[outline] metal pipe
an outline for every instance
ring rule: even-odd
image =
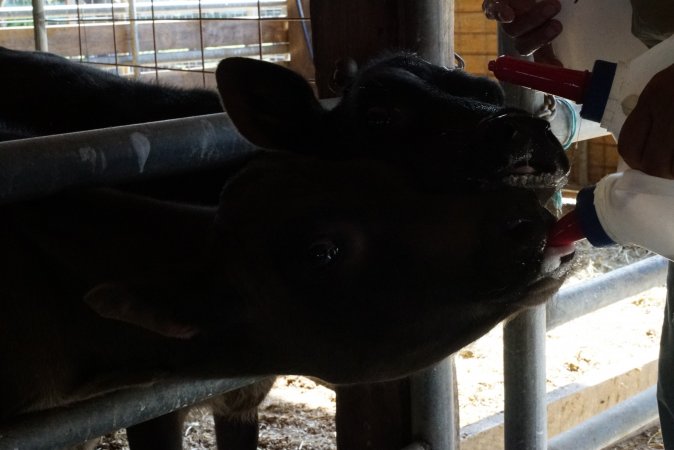
[[[181,408],[201,402],[213,396],[245,386],[259,380],[259,378],[232,378],[230,379],[189,381],[183,380],[162,381],[150,387],[129,389],[94,398],[66,407],[25,415],[15,420],[0,425],[0,449],[30,450],[63,448],[78,444],[122,428],[155,418]]]
[[[128,0],[128,10],[129,22],[131,29],[131,62],[133,66],[134,79],[138,79],[140,76],[140,70],[138,58],[139,54],[139,32],[137,18],[137,13],[136,0]]]
[[[411,425],[412,435],[421,440],[433,450],[458,450],[460,445],[459,424],[458,391],[455,365],[452,355],[436,365],[410,377]],[[399,6],[406,10],[400,17],[403,48],[414,48],[419,55],[434,63],[448,67],[454,67],[454,0],[442,1],[431,0],[427,1],[402,2]]]
[[[448,1],[427,0],[421,1],[417,0],[411,1],[407,0],[400,3],[402,10],[400,15],[402,40],[402,48],[413,50],[422,57],[436,64],[452,68],[454,64],[454,1]]]
[[[657,419],[656,387],[654,386],[591,418],[572,429],[558,435],[549,441],[548,450],[594,450],[604,448],[622,439],[631,435],[650,424],[654,423]]]
[[[117,183],[148,177],[213,167],[243,158],[257,148],[240,136],[225,113],[209,115],[51,136],[0,143],[0,204],[13,201],[56,193],[66,188]]]
[[[411,429],[413,437],[422,441],[433,450],[459,450],[459,415],[457,394],[455,390],[455,367],[452,355],[434,366],[415,375],[410,378],[411,408]]]
[[[45,13],[44,0],[32,0],[32,7],[33,25],[35,44],[35,48],[37,51],[48,52],[48,38],[46,28],[46,17]]]
[[[545,450],[547,440],[547,420],[545,354],[545,305],[540,305],[522,311],[504,324],[504,392],[505,396],[504,415],[504,441],[506,450]]]
[[[240,56],[255,56],[259,55],[259,44],[250,44],[234,48],[216,48],[200,50],[193,50],[175,51],[161,50],[157,52],[156,61],[164,65],[183,63],[190,61],[201,61],[202,57],[208,60],[214,60],[214,65],[225,57]],[[89,63],[115,65],[115,63],[120,64],[154,64],[155,60],[155,56],[150,53],[138,54],[134,62],[132,55],[98,55],[87,57],[86,62]],[[263,49],[263,55],[283,54],[288,53],[289,48],[287,43],[269,43],[269,45],[265,45]]]
[[[569,321],[656,286],[665,284],[668,260],[659,256],[653,256],[586,281],[561,289],[547,304],[547,329],[550,330]]]
[[[522,311],[504,324],[504,450],[545,450],[547,442],[547,421],[545,355],[545,333],[546,315],[545,304]],[[506,84],[502,86],[506,95],[506,104],[523,109],[533,114],[537,112],[539,103],[542,104],[542,94],[516,86]],[[498,42],[500,54],[518,55],[512,41],[500,33]]]

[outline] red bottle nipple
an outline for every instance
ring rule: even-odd
[[[566,98],[578,103],[583,103],[587,87],[593,74],[588,71],[573,70],[551,65],[532,62],[507,56],[501,56],[494,60],[488,62],[488,69],[493,72],[496,78],[502,81],[538,90]]]
[[[551,247],[560,247],[565,246],[580,240],[586,237],[581,228],[579,220],[576,211],[574,210],[564,216],[552,226],[548,233],[548,238],[547,245]]]

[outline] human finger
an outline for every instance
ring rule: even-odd
[[[483,0],[482,9],[488,19],[495,20],[504,23],[512,22],[515,18],[515,12],[507,1],[495,0]]]
[[[545,28],[554,16],[558,14],[561,9],[561,4],[556,0],[545,0],[534,4],[528,9],[519,11],[515,8],[516,17],[513,21],[502,25],[502,28],[505,33],[512,37],[518,38],[542,27]]]
[[[530,55],[548,44],[562,32],[563,28],[561,23],[556,20],[551,20],[546,24],[527,33],[514,38],[514,45],[517,51],[522,55]]]
[[[563,67],[563,63],[559,60],[554,52],[552,45],[549,43],[542,46],[542,47],[535,51],[534,56],[534,60],[541,63],[554,65],[556,66]]]

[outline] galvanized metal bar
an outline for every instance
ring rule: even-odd
[[[660,351],[658,365],[658,379],[656,395],[658,406],[662,438],[664,446],[670,449],[674,448],[674,384],[672,384],[672,373],[674,373],[674,326],[673,322],[674,310],[674,261],[670,261],[668,265],[666,302],[664,312],[665,312],[661,334],[660,345]]]
[[[410,378],[411,405],[411,430],[414,437],[422,441],[434,450],[458,450],[460,441],[459,432],[459,414],[455,380],[457,375],[452,355],[434,366],[415,375]]]
[[[48,40],[46,28],[46,18],[44,0],[32,0],[32,9],[33,25],[35,44],[35,50],[44,52],[48,51]]]
[[[250,44],[231,48],[218,48],[199,50],[182,50],[178,51],[168,50],[160,50],[156,52],[156,58],[156,62],[165,65],[184,63],[190,61],[197,61],[201,62],[202,56],[207,60],[213,60],[213,66],[222,59],[226,57],[243,56],[254,57],[259,55],[259,44]],[[103,64],[107,65],[122,64],[130,65],[135,64],[143,65],[154,64],[155,60],[155,55],[152,53],[140,53],[135,59],[130,55],[94,55],[85,57],[85,62],[95,64]],[[270,43],[263,48],[263,55],[284,54],[289,53],[289,47],[287,43]]]
[[[138,79],[140,76],[139,60],[139,31],[137,17],[137,11],[136,0],[128,0],[128,16],[131,28],[131,63],[133,66],[134,79]],[[114,19],[114,9],[113,11],[113,21]]]
[[[655,423],[657,419],[656,387],[654,386],[591,418],[579,425],[567,431],[556,436],[550,440],[548,446],[548,450],[593,450],[602,449],[631,435],[643,428]]]
[[[255,147],[239,135],[226,114],[217,114],[51,136],[0,143],[0,204],[13,201],[56,193],[66,188],[117,183],[148,177],[214,167],[242,158],[254,151]]]
[[[0,449],[27,450],[60,449],[78,444],[116,430],[158,417],[180,408],[198,403],[216,395],[242,387],[259,380],[261,378],[231,378],[231,379],[190,381],[184,380],[173,380],[161,382],[147,388],[128,389],[81,402],[68,407],[54,409],[22,416],[14,421],[0,424]]]
[[[505,399],[504,414],[504,449],[509,450],[545,450],[547,442],[547,420],[545,354],[545,305],[540,305],[522,311],[504,324],[504,394]]]
[[[561,289],[547,304],[547,330],[552,329],[569,321],[656,286],[665,284],[668,260],[659,256],[653,256],[586,281]]]
[[[453,356],[449,356],[436,365],[410,377],[411,430],[413,436],[417,437],[434,450],[458,450],[460,445],[460,433],[458,399],[458,389],[455,366]],[[454,66],[454,0],[428,0],[426,1],[405,1],[398,4],[402,10],[401,19],[402,48],[413,49],[422,57],[436,64],[450,67]]]
[[[544,304],[521,312],[504,324],[504,450],[545,450],[547,443],[547,423],[545,355],[545,336],[546,312]],[[506,84],[502,86],[506,95],[506,104],[523,109],[534,114],[543,94],[516,86]],[[499,32],[499,54],[519,55],[510,39]]]
[[[454,1],[439,1],[435,0],[425,1],[416,0],[412,1],[407,0],[400,3],[401,12],[400,17],[404,24],[401,28],[402,37],[403,48],[412,49],[422,57],[436,64],[448,67],[452,67],[454,63]]]

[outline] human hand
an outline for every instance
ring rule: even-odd
[[[515,47],[520,54],[525,55],[533,54],[535,61],[562,66],[562,64],[555,56],[550,42],[562,32],[562,24],[553,18],[562,9],[559,0],[545,0],[538,2],[534,0],[484,0],[482,8],[487,18],[500,22],[503,32],[513,39]]]
[[[628,116],[620,132],[618,143],[618,151],[628,165],[632,168],[653,176],[670,179],[674,179],[674,64],[655,75],[646,86],[641,94],[635,107]]]

